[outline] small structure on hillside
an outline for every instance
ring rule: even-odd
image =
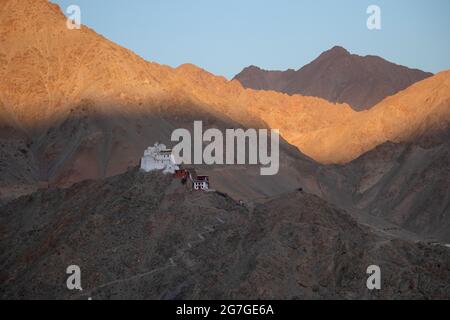
[[[189,171],[185,169],[179,169],[177,170],[176,170],[174,174],[175,178],[183,179],[187,179],[189,176]]]
[[[196,190],[209,190],[210,184],[209,176],[203,175],[197,175],[196,170],[194,169],[189,171],[189,175],[191,182],[192,180],[193,189]]]
[[[161,170],[165,173],[174,173],[180,168],[176,165],[174,157],[172,154],[172,150],[167,148],[164,144],[154,143],[156,144],[152,147],[147,148],[144,152],[144,156],[141,158],[141,162],[140,167],[142,171],[149,172],[159,170]]]
[[[193,181],[193,186],[195,190],[208,190],[210,185],[209,184],[209,176],[198,176],[196,180]]]

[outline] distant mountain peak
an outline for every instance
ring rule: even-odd
[[[251,65],[247,67],[244,69],[249,70],[259,70],[264,71],[263,69],[259,67],[254,65]]]
[[[334,55],[351,55],[351,54],[348,50],[341,46],[335,46],[330,49],[324,52],[323,54]]]
[[[417,82],[433,75],[416,69],[412,69],[395,64],[373,55],[361,56],[352,53],[340,46],[336,46],[324,52],[315,60],[296,71],[290,69],[286,71],[265,71],[255,66],[247,67],[233,79],[240,81],[245,88],[272,90],[292,95],[297,94],[319,97],[335,103],[347,103],[357,110],[364,110],[372,107],[385,98],[407,88]]]

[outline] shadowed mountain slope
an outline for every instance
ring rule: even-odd
[[[0,294],[1,298],[96,299],[321,299],[327,298],[344,299],[416,299],[448,298],[450,294],[449,278],[450,262],[449,248],[400,240],[381,234],[359,224],[348,215],[313,195],[298,192],[262,201],[253,208],[245,208],[225,195],[213,192],[201,193],[190,191],[177,180],[158,174],[144,174],[134,170],[122,175],[97,182],[83,182],[65,190],[47,190],[23,197],[2,208],[0,218],[3,229],[0,258],[2,262]],[[66,290],[66,267],[73,264],[79,265],[82,271],[83,293]],[[366,268],[374,263],[382,268],[382,291],[372,292],[366,288]]]
[[[450,243],[450,143],[450,129],[441,132],[432,134],[426,134],[420,137],[413,143],[402,144],[387,143],[379,146],[350,163],[343,166],[332,166],[322,167],[317,173],[317,181],[320,181],[320,189],[317,193],[322,197],[353,213],[363,219],[380,218],[394,223],[387,229],[405,229],[413,232],[424,238]]]

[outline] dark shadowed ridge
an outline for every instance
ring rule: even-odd
[[[0,259],[2,266],[0,273],[0,297],[7,299],[145,299],[436,299],[450,297],[450,262],[449,249],[443,246],[392,238],[360,224],[347,214],[314,195],[299,191],[263,200],[253,206],[242,206],[223,193],[200,193],[191,191],[177,179],[157,173],[145,174],[134,169],[124,174],[103,180],[82,182],[69,188],[41,191],[14,201],[1,209],[0,222],[4,229],[0,246]],[[80,265],[83,273],[83,292],[67,291],[65,269],[72,264]],[[366,286],[366,268],[373,264],[381,266],[383,274],[382,290],[369,291]]]

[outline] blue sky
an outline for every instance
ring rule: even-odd
[[[148,60],[175,66],[185,63],[193,63],[213,73],[231,78],[249,64],[272,70],[298,69],[315,58],[322,52],[336,45],[343,46],[351,52],[362,55],[372,54],[381,56],[393,62],[411,67],[433,72],[450,69],[450,0],[444,0],[275,0],[74,0],[51,0],[60,5],[64,12],[70,4],[80,5],[83,23],[109,39],[133,51]],[[368,5],[377,5],[381,8],[382,30],[369,31],[366,26],[368,16],[366,12]]]

